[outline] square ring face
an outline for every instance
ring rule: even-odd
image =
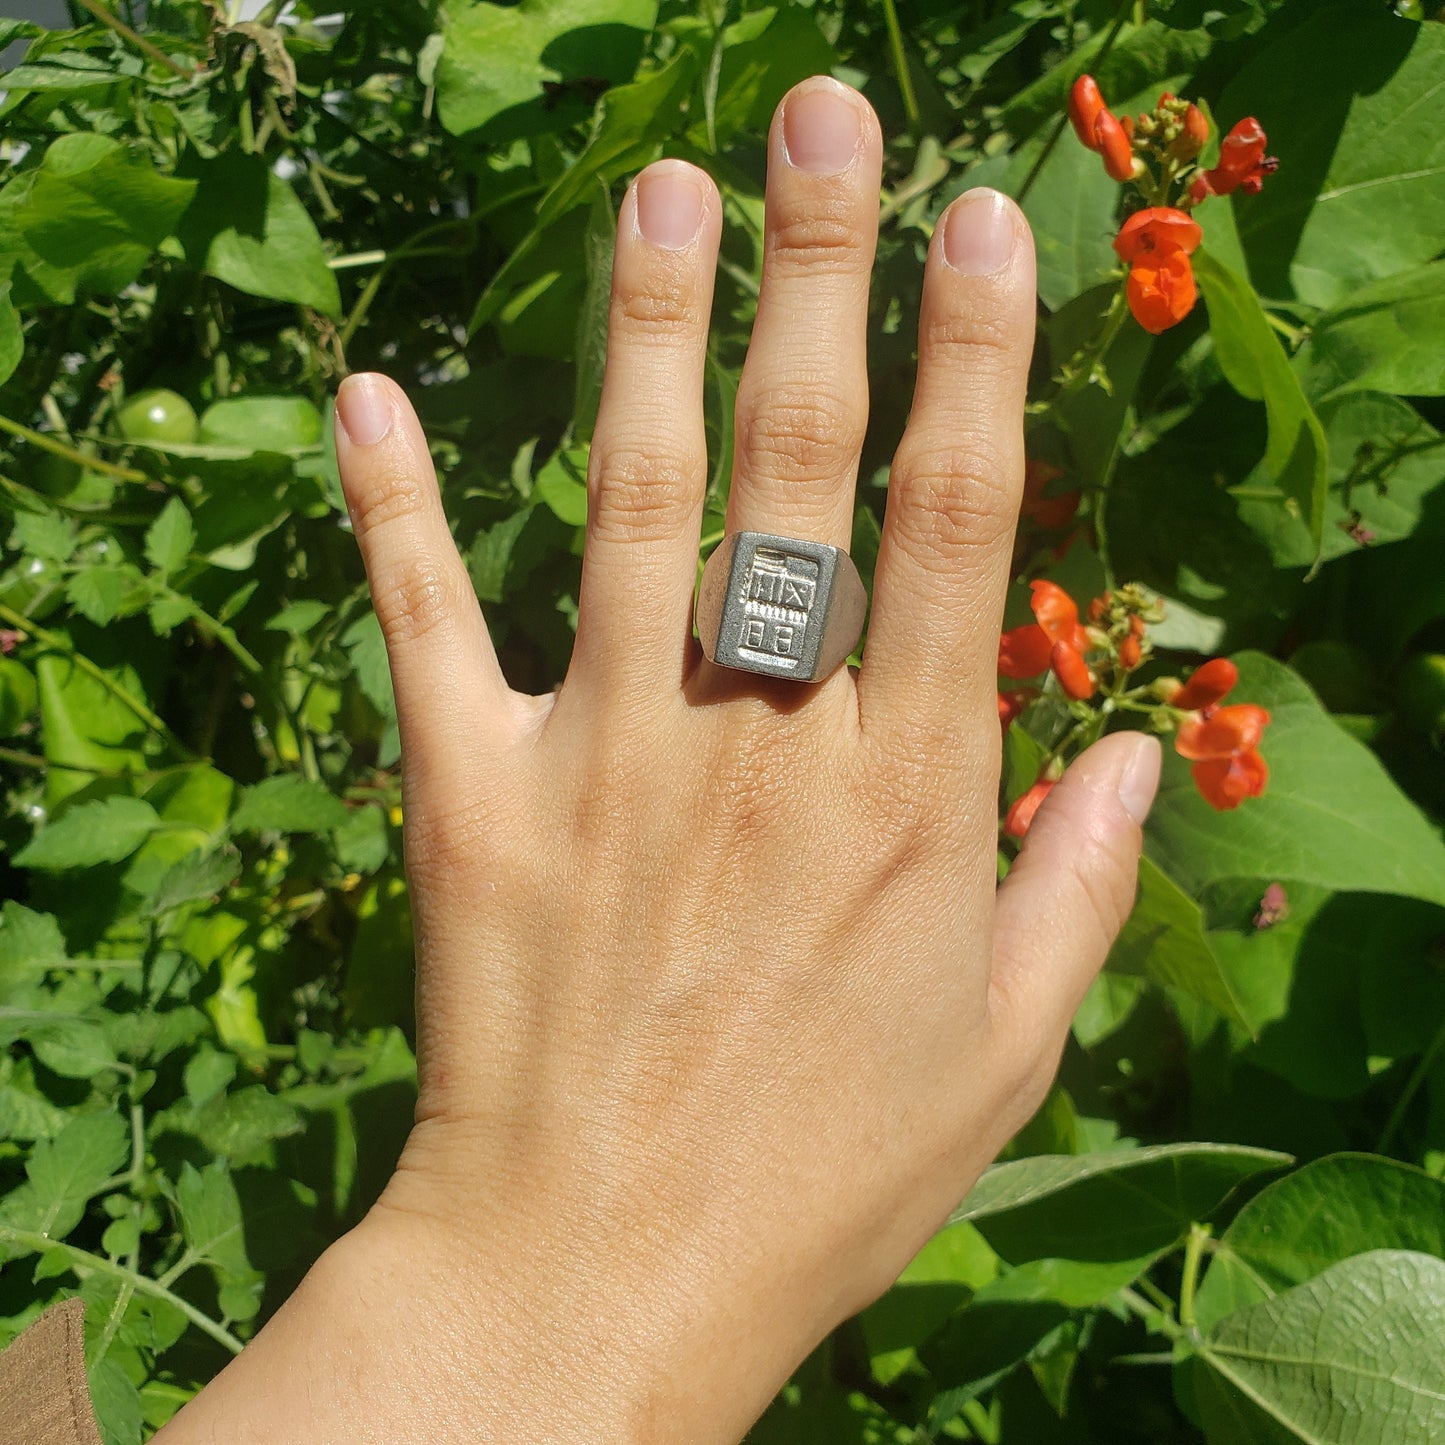
[[[811,681],[815,673],[836,562],[835,549],[822,544],[755,533],[739,533],[722,610],[715,661],[735,668]]]

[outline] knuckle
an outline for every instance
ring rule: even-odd
[[[388,647],[413,643],[441,630],[454,626],[464,599],[451,569],[437,560],[414,559],[375,590],[374,605]]]
[[[839,197],[831,202],[811,203],[809,208],[783,214],[773,224],[768,237],[767,262],[777,272],[805,271],[811,276],[833,273],[852,274],[869,265],[871,244],[849,199]]]
[[[635,447],[594,449],[588,485],[593,495],[592,534],[604,540],[641,541],[669,541],[679,537],[690,522],[699,490],[700,464]]]
[[[434,477],[417,477],[408,469],[383,465],[367,481],[366,485],[349,499],[352,524],[358,537],[377,531],[392,522],[418,517],[424,513],[435,490]]]
[[[705,320],[695,287],[681,275],[653,275],[647,285],[619,283],[612,294],[611,323],[616,333],[643,339],[700,330]]]
[[[1010,317],[1000,314],[998,308],[987,306],[966,306],[962,309],[929,316],[922,326],[922,347],[931,357],[937,355],[946,367],[968,368],[960,374],[974,374],[977,369],[973,361],[965,358],[981,358],[986,365],[995,367],[1002,362],[1015,362],[1019,353],[1017,327]]]
[[[863,443],[864,423],[854,407],[817,389],[779,388],[764,389],[738,401],[738,462],[749,480],[774,478],[786,482],[836,478],[852,470]]]
[[[899,540],[917,557],[947,556],[967,548],[997,549],[1012,536],[1018,481],[980,444],[963,442],[906,447],[899,452],[890,477],[890,508]]]

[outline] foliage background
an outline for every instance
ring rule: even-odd
[[[1400,1441],[1445,1438],[1445,771],[1444,407],[1445,31],[1428,5],[1350,0],[971,0],[953,5],[646,0],[403,3],[267,6],[251,21],[201,0],[81,0],[64,31],[0,19],[15,64],[0,82],[0,487],[10,515],[0,585],[4,896],[0,941],[0,1340],[68,1293],[85,1297],[90,1376],[108,1442],[141,1440],[213,1374],[376,1195],[411,1121],[411,937],[401,865],[396,729],[384,657],[336,481],[327,400],[346,369],[384,368],[409,387],[433,440],[449,514],[513,684],[540,692],[563,675],[575,620],[587,441],[598,395],[612,217],[626,177],[661,153],[692,158],[717,177],[727,208],[706,395],[713,465],[704,548],[719,538],[730,467],[733,399],[757,296],[767,118],[793,81],[828,69],[869,95],[889,140],[870,340],[872,403],[853,552],[870,572],[891,454],[909,405],[921,262],[933,218],[964,187],[988,182],[1022,198],[1039,239],[1041,310],[1029,448],[1084,491],[1083,536],[1024,533],[1019,573],[1048,573],[1083,599],[1109,581],[1139,580],[1164,599],[1160,671],[1236,653],[1242,698],[1269,706],[1270,791],[1230,815],[1213,814],[1172,759],[1149,835],[1138,910],[1082,1012],[1056,1093],[895,1290],[821,1347],[756,1431],[758,1441]],[[1087,68],[1121,110],[1149,105],[1162,87],[1196,98],[1223,124],[1258,115],[1282,164],[1262,194],[1205,205],[1204,306],[1158,340],[1129,325],[1091,370],[1115,272],[1120,191],[1060,127],[1068,84]],[[1009,733],[1003,803],[1027,788],[1057,715],[1042,706]],[[125,415],[128,400],[157,387],[186,399],[158,430]],[[1259,912],[1268,885],[1283,886],[1287,915]]]

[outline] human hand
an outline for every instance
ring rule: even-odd
[[[988,190],[966,193],[939,219],[927,261],[914,406],[892,470],[865,662],[809,686],[720,669],[703,658],[689,626],[705,483],[702,374],[722,208],[715,186],[693,166],[664,160],[642,172],[620,210],[605,386],[592,449],[577,645],[562,689],[538,699],[508,689],[444,516],[424,438],[399,388],[375,375],[350,378],[338,397],[338,453],[349,506],[389,650],[404,748],[407,862],[417,931],[419,1100],[415,1130],[379,1206],[320,1266],[235,1366],[168,1427],[166,1445],[192,1438],[509,1440],[737,1442],[812,1345],[888,1286],[1047,1091],[1072,1015],[1132,903],[1141,824],[1157,784],[1158,745],[1136,733],[1109,738],[1085,755],[1043,805],[1009,879],[995,888],[999,751],[995,659],[1022,473],[1022,415],[1035,309],[1032,241],[1016,207]],[[865,320],[881,170],[879,124],[860,95],[816,78],[787,97],[770,132],[765,275],[737,408],[736,459],[726,526],[847,545],[866,410]],[[245,1400],[247,1366],[267,1398]]]

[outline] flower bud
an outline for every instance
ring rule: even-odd
[[[1082,655],[1068,644],[1060,642],[1054,645],[1051,652],[1050,665],[1066,695],[1077,702],[1093,697],[1095,689],[1094,680]]]
[[[1135,174],[1135,161],[1130,140],[1119,120],[1106,110],[1101,110],[1095,119],[1094,133],[1096,144],[1094,148],[1101,154],[1107,174],[1117,182],[1131,181]]]
[[[1080,75],[1071,89],[1068,110],[1070,120],[1079,141],[1089,149],[1095,151],[1099,149],[1095,136],[1095,123],[1099,113],[1105,109],[1105,103],[1096,81],[1089,75]]]
[[[1131,634],[1122,640],[1119,646],[1119,657],[1121,665],[1126,669],[1131,670],[1138,667],[1142,660],[1142,652],[1140,643],[1137,637]]]

